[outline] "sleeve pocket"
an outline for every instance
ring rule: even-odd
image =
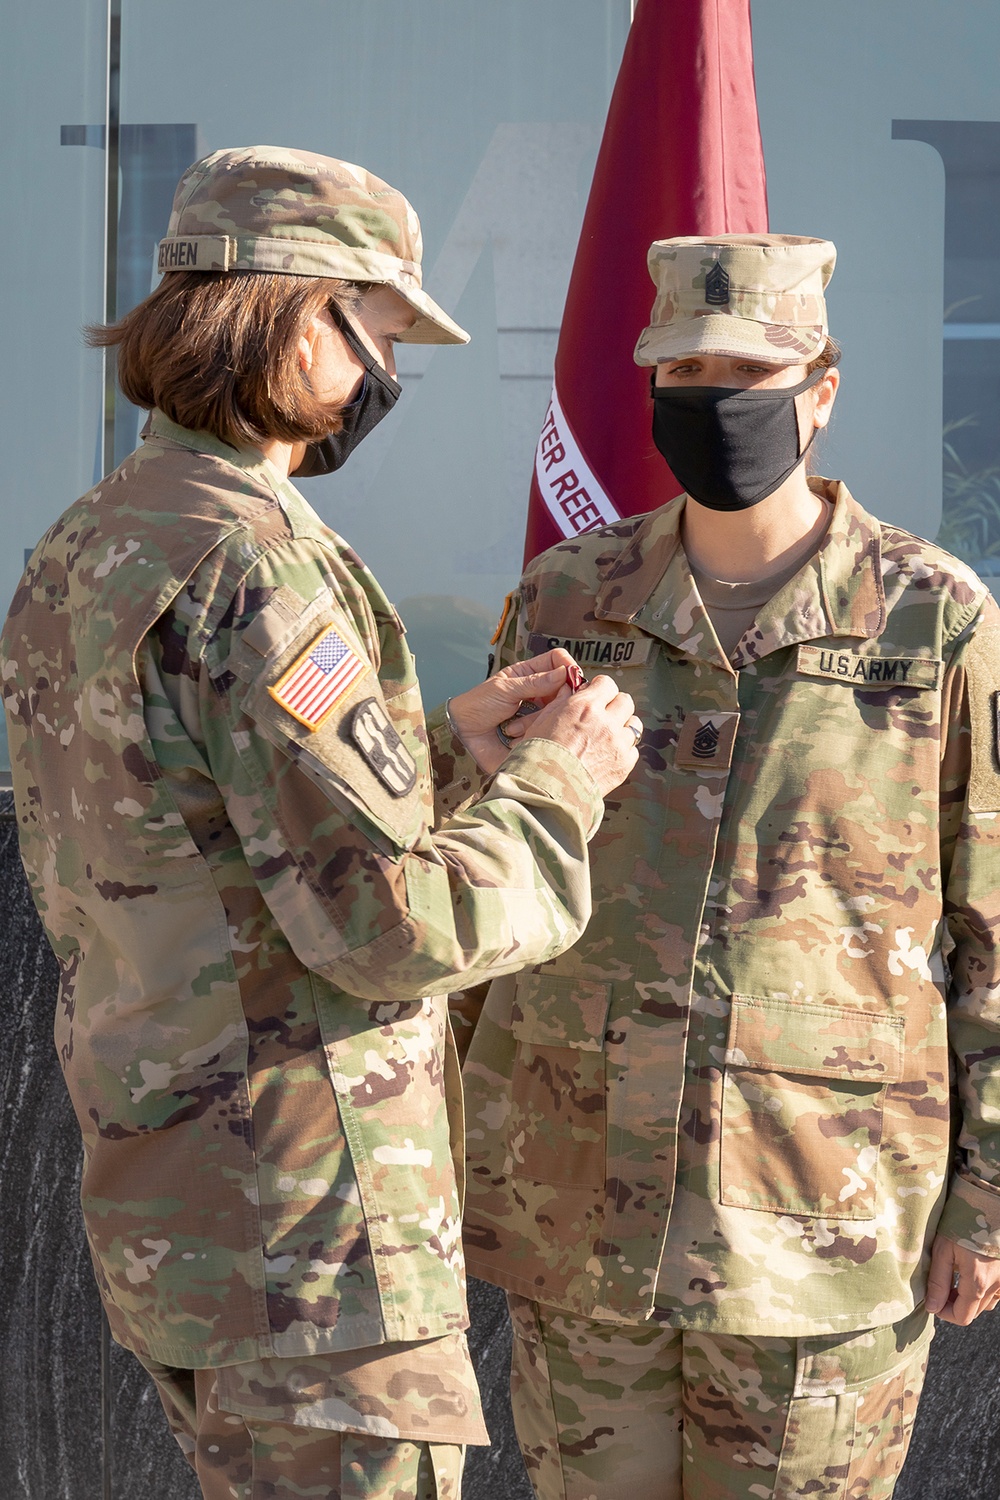
[[[585,982],[563,976],[529,973],[518,976],[512,1012],[512,1033],[518,1041],[539,1045],[570,1047],[585,1051],[602,1051],[611,995],[611,984]]]
[[[412,732],[414,718],[423,719],[416,687],[386,702],[375,671],[343,621],[311,610],[303,619],[303,628],[260,661],[257,674],[244,692],[240,706],[266,740],[283,752],[353,822],[362,821],[377,847],[390,854],[413,847],[428,822],[429,784],[425,752]],[[315,729],[297,719],[270,692],[292,665],[332,625],[365,664],[350,682],[326,719]]]
[[[584,982],[569,977],[530,973],[519,975],[512,1010],[512,1033],[518,1042],[512,1082],[512,1112],[510,1124],[513,1175],[548,1184],[587,1189],[601,1188],[606,1173],[606,1068],[604,1037],[612,990],[611,985]]]

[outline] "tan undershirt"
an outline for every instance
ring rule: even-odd
[[[729,660],[743,635],[755,621],[758,612],[804,565],[818,551],[826,530],[819,538],[811,538],[803,549],[777,571],[764,578],[745,582],[728,582],[706,575],[689,562],[693,578],[724,653]]]

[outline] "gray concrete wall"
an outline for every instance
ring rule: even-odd
[[[168,1434],[151,1384],[136,1360],[113,1345],[102,1352],[102,1319],[86,1251],[77,1201],[80,1154],[77,1131],[51,1041],[57,972],[33,908],[18,856],[7,795],[0,799],[0,1028],[6,1043],[0,1054],[0,1202],[0,1350],[0,1496],[10,1500],[198,1500],[198,1487]],[[966,1331],[942,1326],[933,1348],[929,1381],[897,1500],[1000,1500],[1000,1315],[991,1312]],[[502,1297],[492,1287],[472,1284],[473,1345],[494,1446],[470,1452],[464,1500],[533,1500],[514,1440],[506,1394],[510,1336]]]

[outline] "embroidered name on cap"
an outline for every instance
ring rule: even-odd
[[[169,236],[160,241],[158,249],[157,266],[160,273],[179,269],[204,271],[217,270],[226,271],[230,269],[235,246],[227,235],[195,235],[191,236]]]
[[[167,269],[190,268],[196,267],[198,262],[198,246],[195,240],[176,240],[169,243],[162,243],[159,248],[158,268],[161,272]]]
[[[654,642],[649,636],[571,637],[543,632],[532,632],[528,639],[528,653],[533,656],[558,647],[564,648],[580,665],[601,666],[624,666],[641,664],[649,659]]]
[[[803,645],[798,648],[797,668],[800,673],[839,682],[850,686],[871,688],[888,687],[935,688],[939,686],[943,664],[938,658],[882,656],[869,653],[857,653]]]
[[[318,730],[354,682],[369,670],[369,665],[355,654],[333,626],[323,631],[312,644],[268,690],[271,697],[309,730]]]

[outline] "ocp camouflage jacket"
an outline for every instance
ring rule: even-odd
[[[840,485],[813,480],[836,506],[819,553],[769,603],[726,662],[678,541],[683,501],[555,547],[530,565],[501,640],[501,662],[558,642],[632,693],[645,726],[639,768],[613,798],[592,850],[595,914],[575,949],[492,985],[466,1070],[470,1170],[465,1246],[473,1272],[533,1299],[600,1318],[640,1321],[657,1306],[678,1326],[766,1335],[836,1332],[895,1322],[921,1301],[934,1229],[983,1254],[1000,1255],[1000,697],[1000,614],[979,579],[937,548],[866,514]]]
[[[517,752],[474,805],[448,819],[447,808],[468,801],[475,766],[429,741],[412,664],[399,619],[364,566],[269,464],[155,417],[149,441],[55,523],[32,556],[4,628],[2,669],[21,845],[33,893],[62,972],[55,1037],[85,1142],[82,1200],[94,1260],[115,1338],[162,1363],[190,1367],[426,1338],[466,1325],[454,1149],[461,1146],[460,1092],[442,992],[552,955],[577,937],[590,910],[586,841],[602,812],[591,777],[562,748],[541,739]],[[430,752],[445,801],[436,833]]]

